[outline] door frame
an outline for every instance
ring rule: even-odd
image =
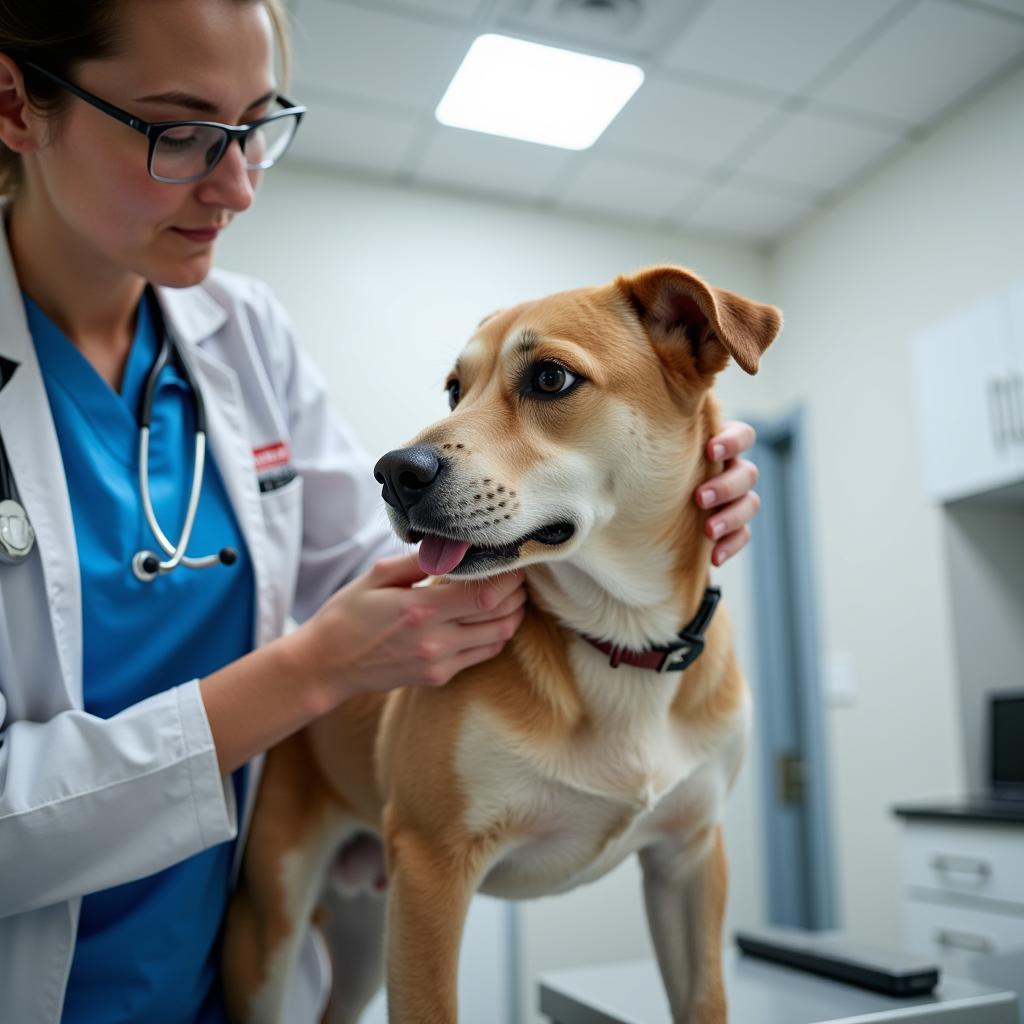
[[[785,499],[774,506],[766,501],[755,525],[752,542],[752,591],[757,636],[754,646],[759,686],[755,705],[760,752],[768,923],[792,924],[814,929],[836,928],[833,837],[829,803],[828,767],[820,680],[822,672],[816,611],[809,488],[806,415],[802,407],[776,418],[749,417],[758,435],[751,457],[758,464],[762,480]],[[802,846],[808,874],[799,901],[785,873],[785,829],[773,828],[776,805],[776,753],[781,745],[778,724],[783,701],[796,701],[797,734],[804,764]],[[778,660],[767,631],[777,628],[777,595],[769,582],[788,577],[792,589],[785,613],[791,638],[792,680],[772,680],[772,664]],[[788,473],[780,472],[780,453],[788,447]],[[758,541],[759,534],[766,538],[785,536],[785,545]]]

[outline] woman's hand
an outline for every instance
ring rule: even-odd
[[[415,553],[381,560],[331,597],[313,617],[291,634],[300,651],[300,663],[323,683],[327,708],[354,694],[385,691],[401,686],[441,686],[463,669],[496,656],[523,620],[526,595],[521,571],[479,581],[451,581],[443,585],[412,587],[428,575],[419,567]]]
[[[708,516],[704,526],[706,535],[716,542],[712,551],[712,563],[718,567],[746,545],[751,535],[748,524],[757,513],[761,504],[760,496],[752,490],[758,479],[757,465],[739,456],[752,447],[756,438],[754,428],[741,421],[729,421],[720,432],[707,443],[707,456],[711,461],[724,463],[723,473],[700,485],[695,496],[697,504],[704,509],[715,509],[715,513]]]

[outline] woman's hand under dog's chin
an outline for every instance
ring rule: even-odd
[[[463,669],[496,656],[521,623],[526,595],[521,572],[505,572],[491,580],[474,581],[451,580],[447,587],[422,587],[414,585],[427,577],[414,553],[382,560],[334,594],[317,613],[289,636],[297,672],[318,682],[323,713],[355,694],[387,691],[402,686],[442,686]]]

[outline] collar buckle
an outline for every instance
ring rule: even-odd
[[[686,670],[700,655],[704,649],[704,642],[702,637],[690,635],[681,635],[682,642],[666,649],[663,658],[657,667],[656,671],[663,673]]]

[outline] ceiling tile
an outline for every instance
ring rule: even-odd
[[[608,142],[647,152],[685,159],[709,167],[722,162],[737,146],[775,115],[778,105],[715,92],[661,78],[649,77],[602,136]]]
[[[788,116],[777,131],[738,165],[741,171],[760,174],[823,191],[836,191],[866,168],[900,145],[902,138],[891,133],[818,115],[810,112],[802,111]]]
[[[660,220],[665,218],[697,188],[701,179],[696,175],[639,166],[593,157],[585,163],[580,171],[558,197],[561,206],[597,211],[612,216],[638,216],[647,220]]]
[[[474,35],[473,31],[434,26],[414,18],[342,4],[336,0],[303,0],[296,19],[295,43],[296,93],[303,83],[326,89],[334,89],[367,99],[388,102],[432,113],[462,60]]]
[[[896,5],[899,0],[793,0],[718,0],[708,4],[664,58],[666,64],[677,69],[695,71],[787,93],[798,93],[860,35]]]
[[[761,194],[727,184],[719,187],[695,210],[672,219],[682,227],[724,234],[757,242],[770,241],[813,210],[813,205],[782,196]]]
[[[491,191],[523,198],[536,198],[576,154],[570,151],[438,125],[426,150],[414,170],[416,180],[433,183],[455,184],[483,191]]]
[[[311,161],[388,174],[397,172],[420,127],[414,116],[405,119],[377,115],[365,109],[340,108],[323,102],[311,102],[306,117],[287,156]]]
[[[1004,16],[942,0],[924,0],[818,91],[821,98],[861,110],[898,117],[920,125],[941,113],[948,105],[986,80],[1018,54],[1024,53],[1024,21],[1016,22]]]

